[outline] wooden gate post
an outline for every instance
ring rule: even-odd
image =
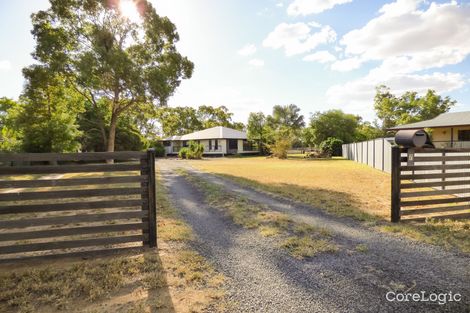
[[[401,155],[401,148],[397,146],[393,146],[391,156],[392,162],[391,167],[391,222],[399,222],[400,220],[400,177]]]
[[[147,159],[149,172],[148,173],[148,219],[149,229],[148,227],[149,241],[149,247],[153,248],[157,246],[157,241],[156,239],[157,235],[156,230],[157,232],[156,213],[156,192],[155,169],[155,149],[152,148],[147,150]]]

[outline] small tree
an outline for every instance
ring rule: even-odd
[[[281,159],[286,159],[288,151],[292,145],[292,144],[291,140],[287,138],[282,138],[284,139],[279,139],[275,141],[275,143],[269,146],[273,156],[278,158]]]
[[[331,156],[341,156],[342,154],[342,147],[343,141],[339,139],[331,137],[330,137],[323,141],[320,145],[320,150],[324,155]]]
[[[274,143],[268,146],[273,156],[282,159],[286,159],[288,151],[292,146],[293,138],[293,134],[291,129],[287,127],[282,127],[273,133]]]

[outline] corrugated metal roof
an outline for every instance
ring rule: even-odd
[[[470,110],[465,112],[461,112],[445,113],[438,116],[433,119],[425,121],[396,126],[397,127],[390,128],[390,130],[410,129],[433,128],[440,127],[461,126],[465,126],[470,125]]]
[[[246,133],[244,132],[229,128],[220,126],[215,127],[199,131],[181,136],[181,140],[193,140],[214,139],[247,139]]]

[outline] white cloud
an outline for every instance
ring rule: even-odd
[[[398,16],[411,12],[417,9],[420,4],[426,0],[396,0],[398,1],[394,2],[383,5],[379,12],[387,15],[391,17]]]
[[[356,57],[350,57],[352,58],[341,59],[343,60],[338,60],[331,65],[331,69],[335,71],[344,72],[350,71],[356,69],[360,67],[363,61],[360,58]]]
[[[305,16],[311,14],[316,14],[333,8],[334,6],[346,3],[352,2],[352,0],[294,0],[288,7],[287,12],[289,15],[294,16],[302,15]]]
[[[6,71],[11,69],[11,62],[7,60],[0,60],[0,70],[2,70]]]
[[[465,80],[462,74],[458,73],[437,73],[419,75],[419,74],[394,74],[383,77],[376,71],[372,70],[364,77],[342,84],[335,85],[329,88],[326,93],[328,105],[339,106],[346,108],[348,112],[353,112],[369,119],[373,118],[373,102],[376,86],[383,84],[390,87],[394,94],[400,95],[407,91],[411,90],[416,91],[421,94],[425,93],[428,89],[432,89],[439,93],[448,92],[458,89],[464,86]]]
[[[329,52],[325,50],[322,50],[306,56],[302,59],[305,61],[315,62],[322,63],[322,64],[332,62],[336,60],[336,57],[332,54]]]
[[[252,55],[255,53],[256,53],[257,49],[255,45],[253,44],[247,44],[239,50],[238,49],[238,54],[243,56],[247,56]]]
[[[264,66],[265,63],[264,60],[260,59],[252,59],[248,62],[249,64],[250,65],[256,67],[260,67]]]
[[[304,23],[295,23],[293,24],[281,23],[271,32],[263,42],[263,46],[275,49],[283,48],[287,56],[291,56],[308,52],[314,49],[319,45],[336,41],[336,32],[329,26],[322,27],[320,31],[311,33],[311,27]]]
[[[320,23],[313,21],[306,23],[313,28],[321,28],[322,25]]]
[[[460,64],[470,53],[470,4],[459,4],[455,1],[442,4],[431,3],[421,0],[398,0],[383,6],[379,11],[379,15],[368,22],[364,27],[353,30],[343,36],[340,42],[347,57],[332,64],[332,70],[348,70],[356,68],[368,61],[381,61],[378,66],[370,70],[366,76],[346,83],[333,86],[327,91],[327,99],[330,104],[345,106],[367,116],[373,114],[372,106],[376,86],[382,84],[389,86],[393,93],[400,94],[409,90],[413,90],[423,93],[429,89],[433,89],[440,93],[452,91],[463,87],[468,77],[462,74],[448,72],[444,70],[431,72],[435,69],[441,69],[448,65]]]
[[[280,2],[275,5],[278,7],[283,7],[283,3],[281,2]]]
[[[455,2],[443,4],[431,3],[426,11],[417,10],[417,5],[423,1],[411,0],[398,0],[398,1],[384,6],[380,9],[381,15],[368,22],[364,27],[352,31],[343,36],[340,43],[345,46],[346,53],[354,55],[360,55],[364,58],[372,60],[381,60],[392,57],[407,56],[416,63],[423,63],[420,68],[432,68],[436,64],[443,65],[441,58],[449,59],[450,64],[455,64],[457,58],[461,60],[470,53],[470,5],[460,5]],[[424,63],[429,64],[424,67]]]

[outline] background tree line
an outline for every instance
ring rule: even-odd
[[[374,108],[378,119],[372,123],[362,120],[361,116],[345,113],[341,110],[337,109],[314,113],[310,116],[307,126],[297,106],[293,104],[285,106],[274,106],[272,115],[266,115],[261,112],[249,114],[247,129],[249,138],[258,143],[261,153],[272,152],[281,158],[287,156],[287,150],[292,147],[316,148],[333,155],[341,155],[341,144],[362,141],[393,135],[388,129],[401,124],[405,124],[430,119],[449,111],[456,102],[448,97],[442,97],[433,90],[428,90],[424,96],[419,96],[417,92],[413,91],[406,92],[400,96],[393,95],[387,86],[378,86],[374,100]]]

